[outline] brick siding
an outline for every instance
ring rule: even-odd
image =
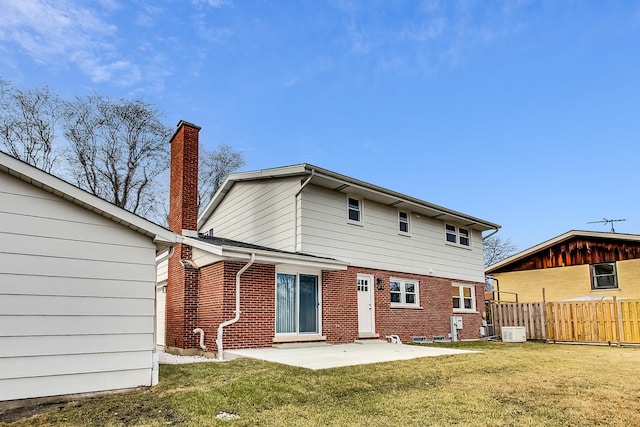
[[[191,260],[192,248],[184,245],[176,245],[174,253],[168,262],[168,274],[166,304],[165,341],[166,346],[187,349],[199,349],[199,337],[192,332],[198,323],[199,289],[199,280],[200,272],[195,269],[186,268],[180,263],[180,259]],[[198,137],[199,127],[185,122],[180,122],[178,128],[171,141],[171,170],[169,228],[177,234],[181,234],[183,229],[196,230],[198,209],[197,202],[198,158]]]
[[[358,338],[358,324],[356,279],[358,273],[369,274],[383,279],[384,289],[378,291],[374,283],[376,332],[383,338],[387,335],[398,334],[403,341],[411,341],[413,336],[425,336],[430,338],[437,334],[446,336],[449,332],[449,317],[453,315],[451,291],[452,283],[470,283],[435,277],[352,267],[344,271],[325,271],[322,275],[322,333],[329,343],[349,343]],[[224,328],[224,349],[268,347],[273,345],[275,326],[275,265],[255,264],[241,275],[241,314],[239,322]],[[205,342],[209,350],[217,350],[215,340],[219,323],[235,317],[235,275],[244,266],[245,262],[221,262],[201,269],[198,305],[198,326],[205,330]],[[390,308],[389,277],[419,280],[421,309]],[[475,285],[478,313],[454,313],[463,317],[464,329],[460,331],[460,339],[478,339],[482,319],[484,283],[471,283]]]

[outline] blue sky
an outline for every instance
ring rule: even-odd
[[[47,85],[65,98],[97,92],[114,97],[142,98],[164,111],[167,124],[174,126],[181,118],[202,126],[201,143],[213,147],[224,142],[243,152],[250,170],[307,162],[503,225],[500,235],[523,249],[572,229],[610,230],[606,225],[586,223],[606,217],[627,220],[615,225],[618,232],[640,233],[638,188],[640,161],[640,3],[635,1],[412,1],[286,0],[272,1],[230,0],[154,1],[95,0],[0,0],[0,76],[23,88]]]

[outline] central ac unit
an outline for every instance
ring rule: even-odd
[[[521,342],[526,342],[526,331],[524,326],[505,326],[501,328],[502,340],[504,342],[512,342],[516,343]]]

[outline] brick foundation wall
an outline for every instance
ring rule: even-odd
[[[341,275],[342,283],[339,278],[333,278],[336,272],[329,272],[330,286],[337,286],[344,289],[353,289],[353,291],[341,291],[348,293],[353,302],[353,318],[355,322],[355,332],[357,336],[357,291],[356,287],[357,273],[374,275],[375,311],[375,328],[380,337],[384,337],[388,335],[398,335],[402,341],[411,341],[413,336],[425,336],[429,338],[450,333],[450,315],[462,316],[464,328],[459,333],[459,339],[479,339],[479,329],[482,324],[482,313],[484,309],[484,283],[478,283],[427,276],[354,267],[349,267],[346,275]],[[389,282],[391,277],[419,280],[420,303],[421,309],[391,307],[390,300]],[[451,290],[452,283],[469,284],[475,285],[476,295],[476,307],[477,313],[453,313]],[[376,278],[382,278],[384,283],[384,289],[379,291],[375,285]]]
[[[168,273],[166,303],[165,338],[165,346],[185,349],[199,348],[199,337],[192,330],[198,327],[199,295],[199,281],[200,271],[196,269],[186,268],[180,263],[180,259],[191,259],[192,248],[185,245],[177,245],[172,256],[168,262]]]
[[[356,286],[357,272],[353,267],[347,270],[343,271],[324,271],[322,275],[322,285],[323,333],[327,338],[327,342],[336,343],[345,343],[352,342],[358,338],[357,288]]]
[[[460,339],[478,339],[482,319],[484,283],[474,283],[478,313],[452,313],[451,283],[471,283],[441,278],[353,267],[343,271],[325,271],[322,275],[322,306],[323,310],[322,331],[329,343],[350,343],[358,338],[357,290],[356,283],[358,273],[369,274],[384,280],[384,289],[378,291],[374,283],[376,332],[382,337],[393,334],[398,335],[404,341],[411,341],[413,336],[425,336],[430,339],[435,335],[448,335],[450,316],[455,314],[463,317],[464,329],[460,331]],[[241,276],[241,316],[238,322],[224,329],[224,349],[272,347],[275,328],[275,265],[255,264]],[[246,264],[242,262],[222,262],[201,269],[198,312],[199,317],[198,326],[205,330],[206,344],[209,350],[217,350],[215,342],[218,324],[234,317],[235,303],[235,274]],[[389,277],[395,277],[418,280],[422,309],[390,308]]]
[[[275,265],[254,264],[241,275],[240,285],[241,293],[240,307],[241,313],[239,321],[224,328],[223,341],[225,349],[269,347],[273,345],[273,340],[275,328]],[[237,272],[246,265],[246,262],[221,262],[201,269],[198,313],[199,317],[198,326],[205,330],[205,344],[209,350],[217,350],[216,342],[217,330],[220,323],[235,318],[235,282]]]

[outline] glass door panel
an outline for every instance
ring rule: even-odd
[[[296,333],[296,275],[288,274],[277,274],[276,293],[276,333]]]
[[[300,290],[299,313],[299,329],[300,333],[318,333],[318,277],[309,275],[300,275]]]

